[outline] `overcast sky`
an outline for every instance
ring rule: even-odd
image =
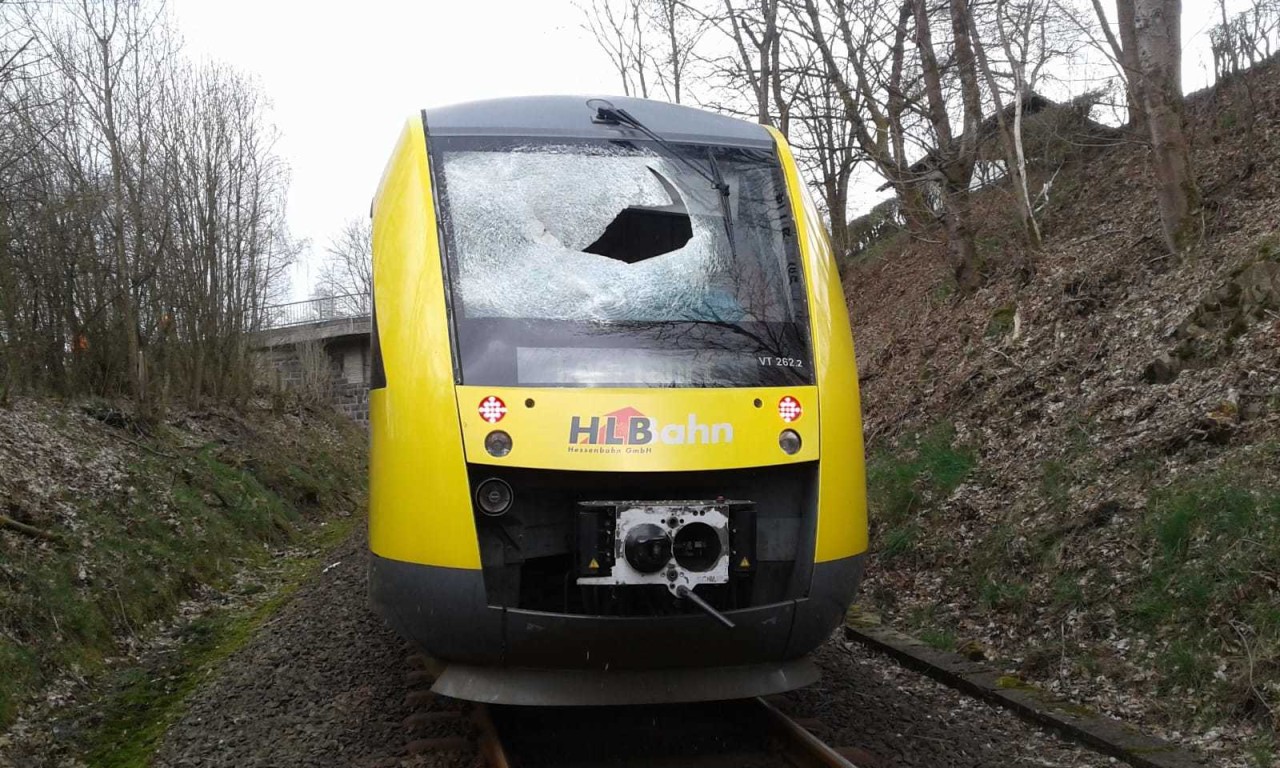
[[[311,292],[318,252],[347,218],[366,216],[376,184],[404,120],[420,108],[490,97],[547,93],[601,94],[622,90],[606,57],[580,25],[582,14],[571,0],[361,0],[336,3],[263,0],[173,0],[172,7],[192,56],[222,60],[258,77],[274,106],[273,117],[281,133],[278,150],[292,168],[289,217],[293,235],[311,240],[311,257],[304,256],[293,276],[293,297],[304,298]],[[1185,85],[1190,91],[1207,83],[1207,30],[1217,16],[1215,0],[1184,0]],[[866,192],[854,195],[854,208],[865,208],[874,198]],[[1249,0],[1228,0],[1228,9],[1247,6]]]

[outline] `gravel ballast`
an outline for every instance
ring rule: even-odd
[[[402,723],[415,709],[405,702],[408,647],[369,610],[365,585],[366,547],[362,531],[334,552],[325,570],[305,585],[212,679],[192,696],[187,711],[164,738],[155,763],[163,768],[206,766],[454,766],[469,763],[458,755],[429,754],[400,758],[411,738]],[[775,699],[789,715],[819,720],[819,736],[834,746],[860,748],[869,766],[1099,766],[1116,764],[1112,760],[1038,730],[1005,711],[989,707],[836,637],[815,654],[825,678],[814,686]]]
[[[401,722],[411,711],[405,702],[406,645],[369,609],[365,587],[366,545],[362,529],[332,554],[324,569],[300,589],[245,647],[228,659],[222,670],[193,696],[183,717],[170,729],[157,754],[157,767],[199,766],[345,766],[370,764],[401,751],[407,740]]]

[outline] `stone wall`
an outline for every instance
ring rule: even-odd
[[[326,400],[332,402],[339,411],[360,423],[368,423],[369,344],[367,335],[345,335],[325,340],[313,339],[267,346],[261,350],[266,376],[270,378],[268,385],[292,392],[310,400]]]

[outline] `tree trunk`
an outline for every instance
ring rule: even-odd
[[[925,200],[921,184],[909,182],[894,182],[893,187],[897,196],[905,227],[913,233],[921,233],[934,223],[934,218]]]
[[[1144,137],[1147,133],[1147,122],[1143,107],[1142,86],[1142,78],[1138,52],[1139,48],[1135,23],[1135,0],[1117,0],[1117,17],[1121,46],[1121,65],[1125,71],[1130,132]],[[1175,36],[1175,45],[1180,43]]]
[[[1013,127],[1008,124],[1001,90],[986,55],[985,48],[971,14],[968,18],[976,62],[987,84],[994,107],[1001,147],[1005,157],[1007,175],[1012,181],[1015,188],[1014,195],[1018,210],[1023,238],[1032,250],[1039,250],[1042,243],[1038,224],[1034,216],[1026,174],[1026,165],[1022,137],[1022,117],[1024,96],[1030,93],[1030,89],[1024,87],[1023,65],[1015,60],[1007,41],[1003,41],[1009,65],[1014,74],[1015,121]],[[997,33],[1003,38],[1006,31],[1001,27]]]
[[[832,247],[836,254],[837,258],[842,260],[848,253],[850,249],[848,230],[847,205],[847,184],[841,185],[839,179],[828,179],[824,185],[827,208],[830,220],[830,238]]]
[[[123,180],[124,162],[122,144],[115,120],[115,101],[114,84],[117,75],[109,39],[99,38],[102,72],[101,104],[103,117],[103,126],[109,149],[112,180],[112,225],[117,274],[116,300],[126,341],[126,360],[130,375],[132,395],[140,415],[145,419],[151,415],[146,374],[146,365],[141,350],[134,293],[133,274],[127,250]]]
[[[1015,119],[1012,133],[1017,171],[1015,179],[1019,187],[1017,197],[1024,227],[1029,240],[1030,247],[1035,251],[1042,247],[1042,238],[1039,225],[1035,217],[1029,187],[1023,129],[1024,100],[1020,97],[1015,104]]]
[[[942,195],[948,239],[948,246],[957,287],[963,293],[970,293],[981,287],[983,280],[980,261],[975,244],[968,207],[968,188],[957,188],[950,184],[942,184]]]
[[[1181,52],[1180,35],[1181,0],[1135,0],[1135,29],[1137,34],[1144,109],[1152,143],[1152,162],[1164,238],[1171,253],[1178,254],[1193,246],[1200,234],[1199,196],[1189,155],[1188,141],[1183,128],[1183,100],[1180,81]]]
[[[952,0],[948,3],[953,40],[955,70],[958,75],[963,116],[963,131],[958,137],[952,133],[946,95],[942,83],[943,71],[933,45],[928,8],[925,0],[915,0],[915,32],[921,63],[922,80],[928,105],[927,116],[933,126],[937,147],[933,155],[935,167],[942,177],[939,181],[943,205],[943,216],[959,290],[966,292],[974,291],[982,282],[970,219],[969,188],[977,152],[978,132],[983,119],[975,58],[968,30],[968,8],[965,0]]]
[[[668,38],[670,61],[673,89],[673,98],[676,105],[681,103],[682,68],[683,70],[680,46],[677,36],[676,1],[671,0],[663,5],[662,12]]]

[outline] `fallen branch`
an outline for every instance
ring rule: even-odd
[[[56,533],[29,525],[15,520],[5,515],[0,514],[0,528],[7,529],[35,538],[58,543],[63,542],[63,537]]]

